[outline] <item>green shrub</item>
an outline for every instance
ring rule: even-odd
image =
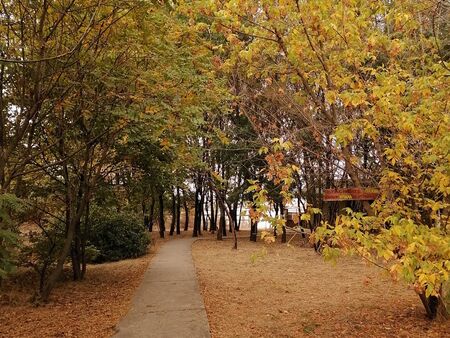
[[[131,214],[125,213],[117,213],[109,211],[97,211],[92,214],[91,221],[91,235],[89,241],[98,251],[96,257],[93,257],[93,261],[99,263],[109,261],[117,261],[123,259],[137,257],[145,254],[150,240],[149,235],[139,218]]]
[[[0,194],[0,281],[8,276],[7,275],[15,271],[17,262],[16,259],[18,248],[20,247],[20,243],[18,233],[15,227],[15,223],[11,216],[15,215],[20,210],[24,208],[21,202],[21,200],[14,195],[8,194]]]
[[[91,245],[87,245],[85,249],[85,257],[87,262],[90,263],[95,262],[98,258],[100,254],[101,253],[99,249],[94,246],[95,245],[89,244]]]
[[[25,267],[33,267],[36,272],[39,276],[39,280],[43,283],[51,270],[55,267],[59,253],[64,245],[65,227],[62,222],[49,223],[51,222],[41,220],[40,225],[41,230],[37,230],[31,231],[26,234],[26,244],[21,249],[19,260],[20,264]]]

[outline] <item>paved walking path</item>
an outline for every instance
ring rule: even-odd
[[[160,249],[153,259],[149,268],[146,272],[142,283],[134,297],[132,308],[117,327],[118,332],[114,337],[123,338],[139,338],[143,337],[174,338],[210,338],[209,327],[203,301],[199,291],[192,255],[191,246],[194,240],[189,238],[167,241]]]

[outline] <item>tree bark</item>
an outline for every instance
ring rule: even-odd
[[[205,210],[207,207],[207,201],[205,204],[205,194],[202,194],[202,199],[203,203],[202,204],[201,209],[203,224],[203,231],[208,231],[208,222],[206,216]]]
[[[287,238],[286,227],[284,224],[282,227],[282,234],[281,241],[282,243],[286,243],[287,242]],[[280,214],[281,218],[286,220],[285,213],[284,205],[281,202],[280,205]]]
[[[217,220],[217,215],[215,214],[214,201],[213,195],[214,196],[212,189],[210,192],[210,210],[211,214],[210,223],[210,231],[214,234],[217,229],[217,223],[216,218]]]
[[[442,296],[439,297],[435,296],[426,297],[425,293],[423,292],[418,295],[419,296],[426,311],[427,316],[428,318],[433,320],[439,317],[443,317],[446,321],[449,317],[445,304],[442,299]]]
[[[237,237],[234,224],[233,223],[233,219],[231,214],[229,210],[229,206],[225,204],[225,199],[223,199],[219,198],[219,204],[221,205],[221,209],[223,209],[227,215],[230,223],[231,223],[231,227],[234,241],[234,245],[233,248],[237,250]],[[223,230],[226,231],[225,221],[223,225]]]
[[[148,229],[150,233],[151,232],[153,231],[154,219],[154,213],[155,203],[156,205],[154,196],[152,196],[151,201],[149,215]]]
[[[185,215],[185,220],[184,231],[188,231],[189,225],[189,210],[186,197],[186,194],[184,193],[183,199]]]
[[[162,192],[160,193],[159,194],[159,228],[160,238],[164,238],[165,236],[165,229],[164,210],[164,193]]]
[[[180,193],[180,189],[181,188],[177,187],[177,199],[176,218],[176,233],[177,235],[181,234],[180,226],[181,218],[181,202]]]
[[[239,204],[239,217],[237,222],[236,229],[238,231],[240,231],[241,220],[242,218],[242,212],[243,202],[242,200]]]
[[[223,209],[220,207],[219,223],[219,227],[217,233],[217,237],[216,235],[217,240],[223,240],[224,232],[225,231],[226,231],[225,226],[226,228],[226,223]],[[225,234],[226,237],[226,232]]]
[[[171,214],[172,218],[171,219],[171,224],[169,234],[171,236],[173,236],[175,230],[176,218],[176,198],[172,187],[172,203]]]
[[[194,220],[193,237],[197,237],[200,235],[201,219],[201,194],[200,179],[198,176],[197,180],[197,184],[195,194],[195,201],[194,216]]]
[[[81,269],[81,278],[84,279],[87,269],[86,248],[86,243],[89,238],[90,234],[90,203],[88,200],[86,207],[85,217],[84,224],[84,233],[82,237],[81,245],[82,255],[81,254],[82,259],[81,264],[82,264]]]
[[[55,269],[51,272],[48,278],[43,285],[38,296],[39,299],[45,302],[48,301],[51,292],[55,286],[63,271],[64,264],[70,252],[75,234],[76,226],[83,214],[88,201],[89,201],[89,192],[87,189],[86,183],[84,183],[83,192],[83,197],[78,210],[74,208],[73,197],[70,187],[69,187],[67,203],[69,203],[66,212],[67,228],[66,235],[63,246],[58,256]]]
[[[256,242],[257,240],[257,231],[258,222],[256,221],[251,220],[250,240],[251,241]]]
[[[144,196],[142,199],[142,208],[143,220],[143,224],[146,229],[148,229],[149,218],[147,212],[146,198]]]
[[[278,217],[279,213],[279,207],[278,203],[274,203],[275,215],[275,217]],[[278,228],[274,227],[273,232],[274,237],[277,238],[277,229]]]

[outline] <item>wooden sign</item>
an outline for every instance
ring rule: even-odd
[[[361,201],[368,201],[375,200],[379,194],[379,190],[376,188],[340,188],[336,189],[324,189],[323,201],[344,201],[348,200]]]

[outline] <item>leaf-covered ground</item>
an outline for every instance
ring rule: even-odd
[[[393,282],[377,268],[362,263],[359,259],[345,258],[335,266],[326,262],[311,249],[275,244],[264,249],[264,244],[250,242],[246,239],[240,239],[238,252],[231,250],[232,244],[229,240],[221,242],[207,240],[194,242],[193,254],[206,307],[213,338],[232,337],[408,337],[450,337],[450,322],[445,323],[441,322],[432,323],[426,319],[418,296],[404,284]]]
[[[52,295],[49,303],[40,307],[33,306],[30,302],[30,296],[35,282],[34,277],[29,271],[25,271],[19,275],[12,281],[8,281],[2,288],[0,295],[0,337],[109,337],[114,334],[114,327],[127,312],[131,303],[131,299],[142,278],[145,271],[159,244],[151,248],[148,254],[140,258],[105,264],[89,266],[86,279],[81,282],[70,282],[70,275],[66,276],[68,280],[59,284]]]

